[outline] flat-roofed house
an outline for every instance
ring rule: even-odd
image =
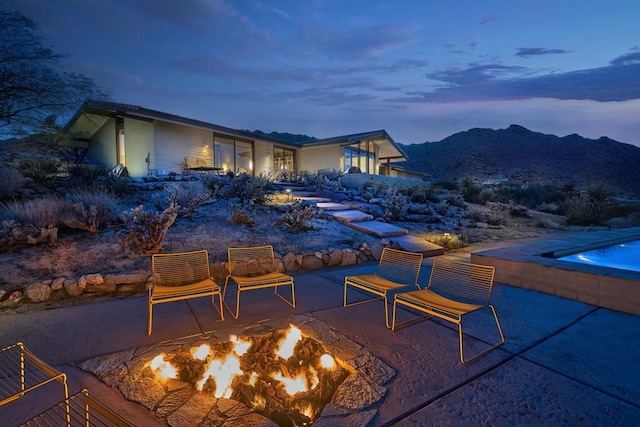
[[[265,135],[231,128],[133,105],[91,100],[86,102],[71,119],[66,127],[75,143],[86,144],[88,155],[92,160],[110,167],[118,165],[124,166],[132,177],[144,177],[151,174],[181,173],[185,171],[245,172],[254,175],[266,174],[275,175],[280,172],[295,173],[303,171],[313,172],[324,169],[347,171],[354,166],[364,173],[398,176],[393,163],[407,161],[407,156],[385,130],[367,132],[323,139],[315,139],[298,142],[285,141]]]

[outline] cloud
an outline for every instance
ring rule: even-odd
[[[552,49],[537,47],[525,47],[523,48],[517,48],[517,51],[515,55],[521,57],[525,58],[533,56],[547,55],[552,54],[564,54],[572,52],[567,50],[561,49]]]
[[[416,27],[409,25],[400,26],[389,24],[380,24],[376,25],[365,25],[343,29],[308,27],[300,27],[300,40],[320,55],[335,59],[361,60],[375,58],[388,51],[401,47],[410,43],[415,39],[412,34]]]
[[[612,60],[608,66],[583,70],[532,76],[537,71],[524,67],[499,64],[483,64],[473,63],[465,68],[453,68],[426,74],[429,79],[444,83],[436,86],[430,91],[411,91],[396,100],[419,102],[449,102],[472,101],[509,100],[538,98],[551,98],[563,100],[592,100],[601,102],[640,99],[640,51],[634,50]]]

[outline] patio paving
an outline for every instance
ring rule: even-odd
[[[86,387],[95,395],[140,425],[165,425],[149,409],[124,399],[121,394],[77,367],[85,360],[119,351],[148,346],[185,337],[213,333],[223,339],[254,324],[291,315],[311,315],[362,346],[398,373],[389,381],[386,395],[374,408],[376,412],[368,425],[595,425],[633,426],[640,420],[640,371],[636,368],[640,357],[640,316],[622,313],[535,291],[499,284],[494,285],[493,300],[507,341],[503,346],[468,364],[459,362],[457,332],[453,325],[437,321],[425,321],[394,332],[384,326],[384,310],[380,301],[346,308],[342,307],[344,276],[374,272],[376,263],[295,274],[297,309],[292,309],[273,296],[269,289],[245,293],[239,319],[228,317],[222,322],[206,298],[160,305],[154,309],[154,334],[146,336],[147,296],[132,297],[69,307],[22,313],[0,313],[0,347],[21,341],[44,360],[67,374],[71,393]],[[18,425],[58,401],[58,383],[41,388],[14,402],[0,407],[0,426]],[[478,314],[477,323],[469,327],[469,333],[493,339],[491,319]],[[419,283],[427,284],[432,259],[425,259]],[[465,342],[471,352],[480,348],[484,343],[470,339]],[[351,421],[334,418],[327,425],[351,425]],[[468,254],[454,253],[444,256],[468,259]]]

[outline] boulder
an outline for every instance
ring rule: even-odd
[[[356,264],[357,255],[353,250],[349,249],[345,249],[343,252],[343,256],[342,261],[340,265],[345,266],[353,265]]]
[[[374,260],[379,261],[381,257],[384,247],[381,243],[375,242],[371,247],[371,254]]]
[[[296,271],[300,270],[300,266],[299,265],[296,261],[296,256],[294,252],[289,252],[282,258],[282,262],[286,271]]]
[[[51,288],[48,284],[44,283],[40,283],[36,284],[31,284],[26,288],[25,293],[28,299],[33,302],[43,302],[49,300],[52,292]]]
[[[98,273],[81,276],[78,282],[78,286],[84,289],[84,292],[92,293],[115,292],[117,287],[116,284],[109,283],[105,283],[103,276]]]
[[[0,290],[0,301],[5,296],[7,292],[5,291],[7,290],[1,289]]]
[[[56,291],[61,290],[64,286],[65,277],[59,277],[55,279],[52,281],[51,286],[52,291]]]
[[[329,259],[328,264],[329,266],[333,266],[340,265],[343,259],[343,251],[340,249],[330,249],[329,254]]]
[[[105,275],[103,280],[105,285],[115,285],[132,284],[145,283],[149,275],[148,273],[141,273],[135,272],[133,273],[110,273]]]
[[[78,285],[78,281],[74,279],[66,279],[63,284],[66,291],[69,295],[73,297],[78,296],[82,294],[84,290],[84,288],[82,288]]]
[[[306,255],[304,256],[303,257],[302,264],[302,268],[306,270],[315,270],[322,269],[324,266],[323,260],[314,255]]]

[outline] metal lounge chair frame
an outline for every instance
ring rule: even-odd
[[[490,301],[494,281],[495,267],[437,258],[434,261],[428,285],[424,289],[396,294],[394,298],[392,330],[409,325],[434,316],[447,321],[454,323],[458,326],[459,340],[460,360],[464,363],[471,361],[506,342],[495,309]],[[464,356],[462,320],[463,316],[488,307],[492,311],[495,322],[501,338],[500,342],[466,360]],[[427,315],[396,325],[396,312],[399,305],[425,313]]]
[[[148,290],[148,336],[152,333],[153,306],[157,304],[210,296],[214,306],[220,315],[222,321],[224,319],[222,295],[220,286],[216,284],[211,276],[207,249],[198,251],[166,254],[153,254],[152,259],[152,275],[153,281]],[[215,303],[215,295],[218,295],[219,303],[219,309]]]
[[[223,295],[223,299],[225,299],[228,285],[232,280],[237,285],[236,302],[236,306],[235,313],[227,306],[233,317],[237,319],[239,315],[240,301],[240,292],[273,287],[275,295],[281,299],[293,308],[295,308],[295,293],[294,278],[283,273],[273,271],[275,258],[272,245],[263,246],[240,248],[228,248],[228,269],[229,273],[225,280]],[[278,286],[291,286],[291,300],[289,301],[278,293]]]
[[[384,300],[385,316],[385,323],[387,328],[391,328],[389,320],[387,292],[398,290],[412,285],[419,289],[418,279],[423,259],[423,255],[419,253],[408,252],[389,248],[384,248],[375,274],[371,274],[352,276],[346,276],[344,283],[344,301],[343,306],[348,307],[381,299]],[[349,286],[377,295],[374,297],[355,302],[348,303],[347,298],[347,290]]]
[[[39,387],[54,381],[58,382],[62,385],[65,400],[69,396],[66,378],[66,374],[60,372],[50,366],[25,347],[22,341],[0,350],[0,406],[13,401],[23,396],[27,393]]]
[[[83,390],[62,401],[22,425],[27,426],[44,426],[48,427],[53,426],[103,426],[134,427],[135,425],[121,416],[121,415],[98,400],[89,394],[87,390]]]

